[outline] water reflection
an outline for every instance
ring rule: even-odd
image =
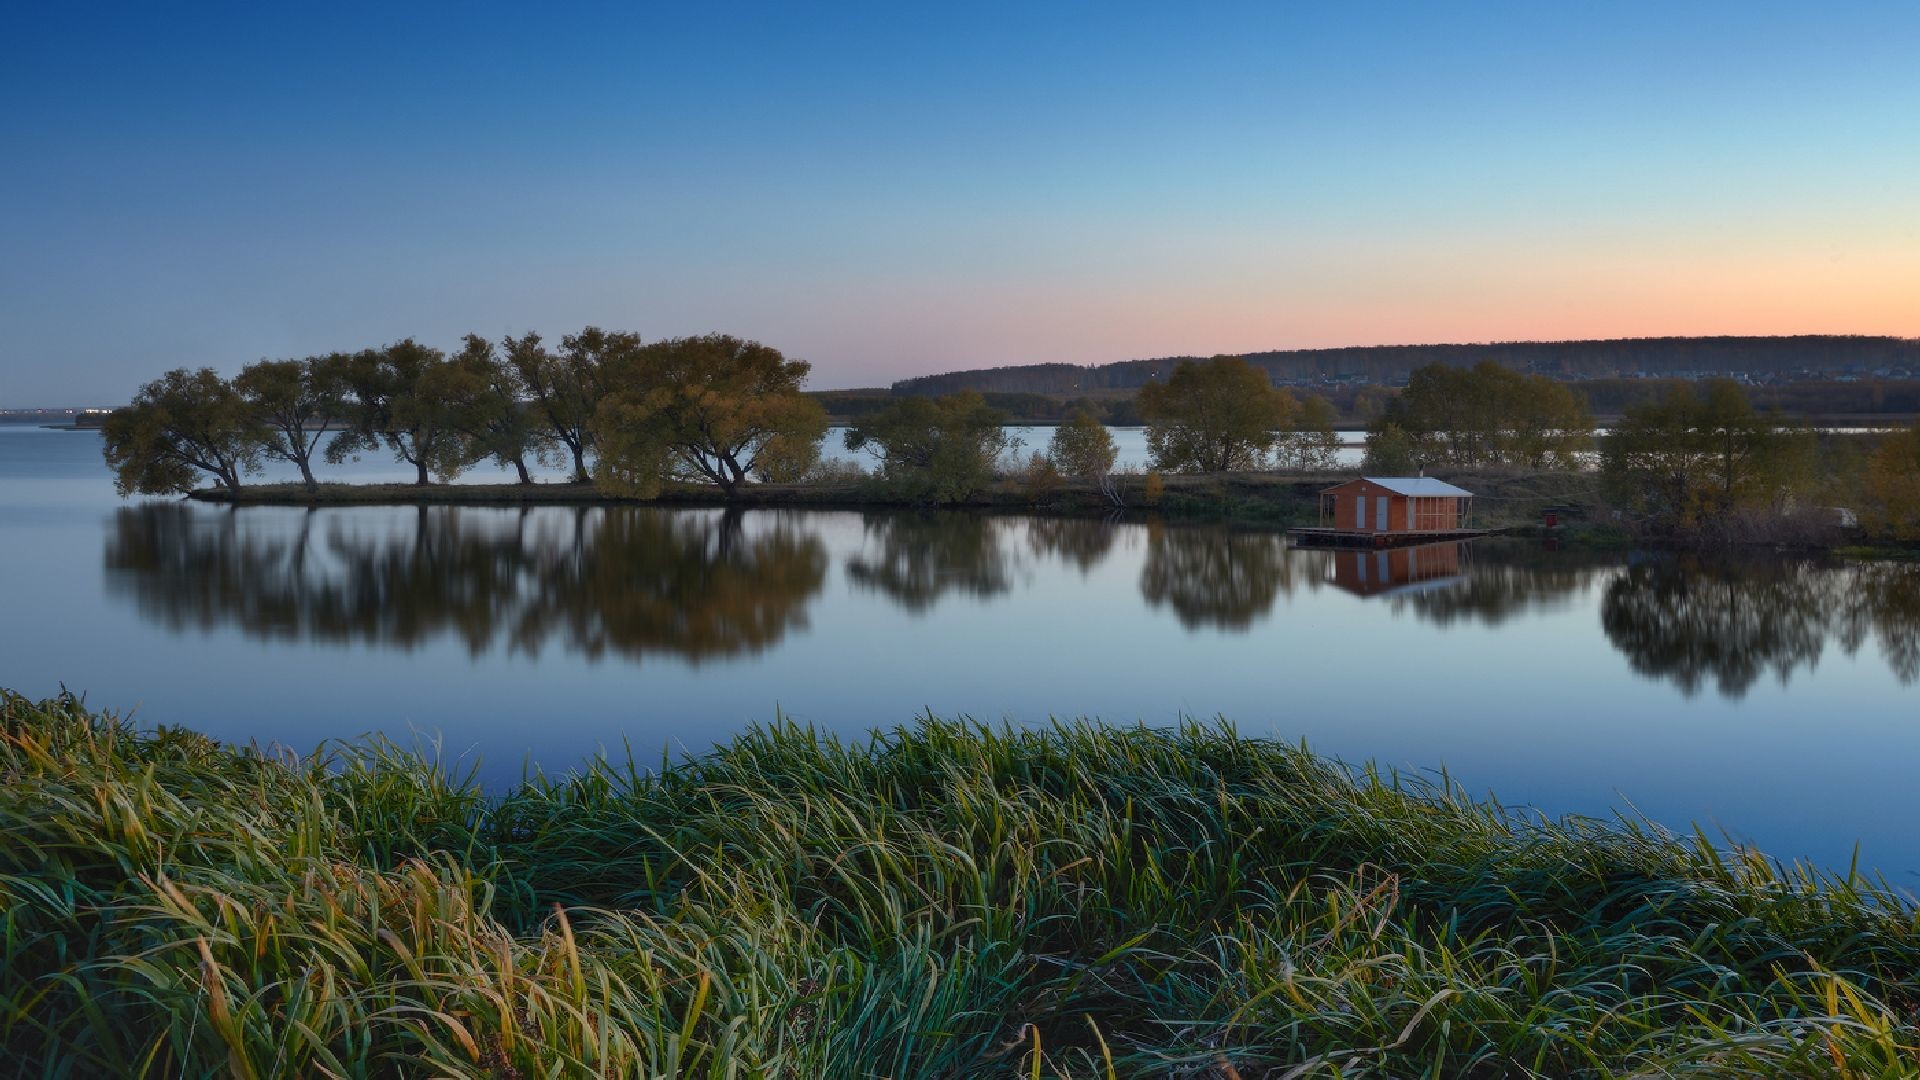
[[[1360,597],[1391,596],[1449,588],[1462,584],[1468,548],[1465,543],[1454,541],[1374,550],[1344,550],[1333,553],[1335,585]]]
[[[1026,524],[1028,545],[1037,557],[1057,557],[1085,576],[1106,560],[1112,551],[1121,526],[1110,520],[1067,518],[1032,518]]]
[[[1284,537],[1277,534],[1238,532],[1222,528],[1169,528],[1156,524],[1148,528],[1148,548],[1140,579],[1141,594],[1151,607],[1169,606],[1184,627],[1191,629],[1206,627],[1243,631],[1269,612],[1278,596],[1304,584],[1315,587],[1324,579],[1327,552],[1288,550]]]
[[[1830,638],[1850,657],[1871,637],[1877,639],[1891,669],[1904,684],[1920,678],[1920,576],[1911,565],[1894,563],[1830,565],[1801,560],[1706,560],[1678,556],[1640,560],[1610,581],[1602,601],[1601,618],[1607,637],[1641,675],[1670,680],[1691,697],[1711,681],[1725,697],[1740,698],[1768,671],[1784,685],[1799,669],[1813,670]]]
[[[696,661],[765,649],[805,622],[806,606],[823,585],[828,560],[821,540],[778,517],[756,519],[767,527],[746,530],[741,511],[705,514],[633,509],[544,512],[479,511],[439,507],[374,519],[300,512],[296,519],[245,517],[246,511],[207,512],[177,504],[118,509],[105,556],[110,590],[133,598],[141,612],[175,630],[233,625],[254,636],[410,648],[444,635],[459,639],[475,655],[496,645],[534,655],[550,643],[596,658],[610,652],[631,658],[658,652]]]
[[[1457,555],[1434,554],[1423,557],[1425,565],[1438,570],[1457,562],[1461,572],[1450,578],[1437,573],[1426,581],[1446,586],[1404,590],[1392,597],[1393,610],[1409,612],[1422,620],[1443,626],[1469,621],[1495,627],[1521,616],[1542,614],[1571,607],[1575,599],[1617,566],[1618,557],[1550,550],[1530,543],[1472,543],[1452,542],[1425,548],[1459,548]]]
[[[1007,520],[961,511],[936,512],[869,514],[862,519],[869,545],[847,562],[847,575],[859,586],[882,593],[910,612],[925,612],[950,591],[985,599],[1009,592],[1013,583],[1011,561],[1001,542]]]
[[[996,517],[963,512],[865,514],[856,543],[825,523],[843,518],[795,513],[634,509],[211,510],[179,503],[117,509],[105,556],[109,589],[173,631],[238,627],[250,637],[410,648],[438,639],[458,640],[474,656],[493,649],[534,656],[550,646],[590,657],[660,654],[695,662],[766,651],[803,626],[835,561],[856,590],[913,613],[928,613],[946,596],[1005,602],[1053,574],[1088,579],[1111,560],[1135,580],[1146,613],[1170,614],[1185,629],[1248,634],[1300,591],[1328,586],[1378,606],[1379,614],[1444,627],[1470,622],[1487,627],[1593,604],[1604,639],[1642,676],[1670,682],[1689,696],[1709,686],[1737,699],[1769,672],[1782,682],[1814,668],[1831,641],[1849,656],[1873,642],[1902,682],[1920,681],[1920,568],[1909,564],[1614,556],[1550,551],[1525,543],[1457,542],[1375,551],[1291,551],[1280,534],[1077,519]]]

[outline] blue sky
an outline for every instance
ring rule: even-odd
[[[0,17],[0,406],[119,401],[161,369],[359,347],[411,336],[449,347],[465,332],[560,334],[590,323],[660,336],[719,330],[755,337],[814,362],[816,386],[877,385],[909,374],[979,365],[1364,343],[1689,333],[1920,332],[1920,5],[1621,5],[881,5],[854,7],[385,5],[379,7],[10,5]]]

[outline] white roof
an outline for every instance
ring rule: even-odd
[[[1459,487],[1434,478],[1422,477],[1363,477],[1367,481],[1400,495],[1426,497],[1433,496],[1471,497],[1471,493]]]

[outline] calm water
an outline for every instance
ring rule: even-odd
[[[561,770],[600,747],[701,749],[777,712],[851,735],[926,711],[1027,724],[1077,714],[1130,723],[1225,715],[1246,732],[1305,741],[1322,752],[1413,770],[1446,769],[1469,788],[1559,814],[1632,806],[1674,827],[1696,820],[1777,853],[1844,865],[1858,840],[1865,863],[1920,888],[1920,785],[1920,570],[1909,566],[1571,554],[1516,541],[1435,546],[1387,554],[1292,551],[1274,534],[976,515],[455,508],[239,509],[114,497],[93,435],[0,426],[0,683],[39,697],[66,685],[148,722],[185,723],[222,738],[297,745],[374,730],[433,738],[499,784],[530,762]],[[361,463],[354,477],[407,476],[387,463]]]

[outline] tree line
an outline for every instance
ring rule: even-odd
[[[1624,375],[1662,375],[1683,372],[1865,372],[1883,368],[1920,369],[1920,339],[1861,335],[1674,337],[1380,346],[1264,351],[1239,356],[1279,381],[1358,377],[1380,382],[1398,379],[1432,363],[1465,368],[1489,359],[1516,370],[1561,377],[1602,378]],[[1180,364],[1200,360],[1196,357],[1165,357],[1091,365],[1045,363],[946,373],[900,380],[893,384],[895,392],[936,395],[970,389],[985,392],[1072,394],[1115,389],[1137,389],[1169,376]]]
[[[551,347],[537,334],[504,337],[497,343],[470,333],[452,355],[408,339],[379,348],[249,364],[229,380],[210,368],[175,369],[139,389],[130,405],[111,414],[103,426],[105,454],[122,495],[186,493],[204,474],[231,491],[275,459],[294,466],[309,491],[317,490],[315,466],[384,449],[415,470],[417,484],[449,480],[482,460],[516,471],[520,483],[533,483],[530,464],[566,467],[572,480],[644,496],[673,481],[708,481],[729,492],[752,480],[793,480],[812,467],[827,426],[824,409],[801,391],[810,366],[765,345],[718,333],[646,343],[638,335],[589,327]]]
[[[1308,471],[1333,469],[1340,444],[1332,405],[1316,394],[1300,400],[1239,358],[1224,356],[1179,366],[1167,381],[1143,388],[1133,402],[1145,426],[1150,468],[1156,471],[1204,473],[1269,468]],[[1012,446],[1005,428],[1009,418],[974,390],[936,396],[902,395],[849,426],[845,436],[847,449],[872,453],[882,478],[902,484],[936,502],[958,501],[982,489],[994,475],[1011,471],[1020,463],[1005,460]],[[1050,478],[1071,477],[1092,480],[1118,502],[1110,481],[1118,451],[1108,429],[1087,409],[1077,409],[1056,429],[1045,451],[1033,454],[1021,468],[1030,486],[1045,491]]]
[[[532,483],[531,464],[565,467],[573,481],[647,498],[669,483],[709,483],[732,495],[745,484],[848,476],[845,468],[818,470],[827,411],[802,388],[810,366],[766,345],[721,334],[643,342],[638,335],[589,327],[551,347],[534,333],[493,342],[471,334],[451,356],[410,339],[380,348],[291,360],[261,360],[226,380],[210,369],[171,371],[148,385],[105,423],[105,452],[121,493],[184,493],[204,474],[232,490],[270,459],[293,464],[310,492],[317,487],[313,466],[383,449],[414,469],[418,485],[451,478],[477,462],[490,461]],[[1485,360],[1469,368],[1435,363],[1412,372],[1405,390],[1387,400],[1367,434],[1366,471],[1405,476],[1429,468],[1598,469],[1614,505],[1646,532],[1765,540],[1852,507],[1861,525],[1888,539],[1920,539],[1920,427],[1842,454],[1802,424],[1756,409],[1746,390],[1729,380],[1663,383],[1656,396],[1631,404],[1601,439],[1587,403],[1566,383]],[[1066,477],[1093,482],[1118,504],[1113,436],[1089,409],[1075,409],[1044,448],[1021,462],[1004,413],[975,391],[934,396],[894,395],[846,427],[844,447],[873,457],[877,481],[929,504],[967,501],[1002,476],[1020,475],[1037,500]],[[1241,357],[1183,362],[1139,390],[1131,404],[1145,424],[1150,489],[1160,472],[1211,473],[1267,469],[1307,472],[1334,469],[1340,445],[1333,406],[1318,394],[1298,397]]]

